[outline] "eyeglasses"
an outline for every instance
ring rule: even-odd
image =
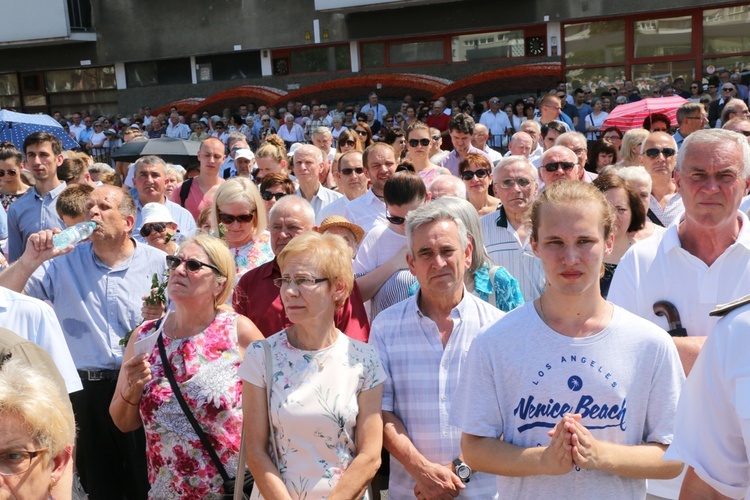
[[[405,223],[406,219],[403,217],[396,216],[390,215],[386,210],[386,218],[389,223],[396,225],[402,225]]]
[[[560,111],[562,107],[558,106],[549,105],[546,104],[542,106],[546,107],[551,108],[557,111]]]
[[[420,145],[424,147],[428,147],[431,143],[431,140],[428,138],[424,138],[422,139],[409,139],[408,143],[410,147],[416,147]]]
[[[725,92],[730,92],[734,90],[734,88],[722,88],[721,90]]]
[[[260,121],[265,122],[270,122],[270,119],[263,119]]]
[[[555,172],[562,167],[562,170],[566,172],[571,170],[578,164],[571,162],[552,162],[543,166],[544,169],[549,172]]]
[[[658,158],[659,154],[663,154],[665,158],[668,158],[674,156],[676,152],[676,150],[672,148],[665,148],[661,149],[655,148],[650,148],[646,150],[645,149],[645,153],[649,158],[653,159]]]
[[[737,132],[747,137],[750,137],[750,131],[739,131]]]
[[[717,88],[717,86],[715,85],[708,85],[707,88]]]
[[[273,198],[277,201],[281,198],[287,195],[287,193],[273,193],[269,191],[265,190],[261,194],[262,199],[266,201],[271,201]]]
[[[15,176],[17,173],[17,171],[13,169],[10,169],[6,171],[2,170],[0,170],[0,178],[5,176],[6,172],[9,176]]]
[[[253,221],[254,217],[253,213],[238,215],[232,215],[224,213],[218,212],[218,218],[220,222],[226,225],[232,225],[235,221],[242,224],[245,223],[249,223]]]
[[[616,134],[611,135],[605,136],[603,138],[611,142],[612,141],[614,141],[621,140],[620,136]]]
[[[43,449],[29,451],[23,450],[15,451],[6,451],[0,454],[0,475],[5,476],[15,476],[25,473],[30,467],[31,461],[39,455],[47,451],[49,449],[45,448]]]
[[[440,139],[442,137],[439,135],[434,135],[436,136],[432,136],[432,139],[436,141]]]
[[[472,180],[475,176],[479,179],[482,179],[486,177],[490,174],[490,171],[486,169],[477,169],[476,171],[466,170],[461,173],[461,178],[466,181]]]
[[[141,227],[140,231],[140,235],[145,238],[147,238],[153,232],[161,233],[165,231],[167,224],[165,223],[148,223],[150,224],[145,224]]]
[[[516,179],[512,178],[505,178],[500,181],[499,186],[503,189],[509,189],[516,185],[522,189],[528,187],[532,183],[531,179],[521,177]]]
[[[498,104],[502,101],[496,100],[491,100],[490,103],[493,104]]]
[[[352,147],[356,146],[356,142],[352,140],[341,141],[342,146],[347,146]]]
[[[395,120],[391,119],[386,119],[385,122],[392,122]]]
[[[351,173],[356,173],[357,175],[361,175],[364,173],[364,169],[360,167],[356,167],[358,168],[348,168],[340,169],[340,173],[345,176],[348,176],[353,174]]]
[[[193,259],[185,259],[175,256],[168,255],[166,258],[167,267],[171,270],[176,270],[183,262],[187,271],[194,273],[199,271],[203,266],[211,269],[217,273],[221,274],[220,270],[215,266]]]
[[[281,277],[273,280],[274,285],[279,288],[288,287],[293,283],[299,288],[311,288],[315,285],[322,282],[330,280],[327,278],[321,278],[299,277],[292,278],[290,277]]]
[[[696,86],[692,86],[689,88],[693,89],[697,89],[700,87]]]
[[[363,130],[355,129],[355,131],[358,135],[363,136],[367,136],[367,132]]]

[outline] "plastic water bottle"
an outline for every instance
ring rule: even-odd
[[[90,222],[82,222],[66,229],[60,233],[53,236],[53,244],[56,249],[61,250],[68,248],[68,246],[76,244],[90,236],[96,228],[96,222],[88,221]]]

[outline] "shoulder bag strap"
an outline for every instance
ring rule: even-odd
[[[263,345],[265,356],[266,388],[268,417],[269,425],[269,440],[271,444],[276,462],[277,468],[279,467],[279,455],[275,439],[272,421],[271,402],[272,383],[273,375],[273,368],[272,364],[273,360],[270,345],[267,340],[262,340],[261,343]]]
[[[225,483],[230,480],[225,468],[207,437],[183,397],[174,377],[174,374],[166,354],[162,334],[160,334],[157,341],[164,372],[169,382],[175,397],[179,403],[185,415],[189,421],[217,469],[222,478]]]
[[[180,191],[180,196],[181,206],[184,208],[193,182],[193,178],[189,178],[182,183]]]

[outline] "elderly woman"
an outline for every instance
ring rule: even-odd
[[[182,235],[178,233],[178,225],[172,216],[166,205],[160,203],[152,202],[143,206],[141,211],[142,219],[142,225],[140,229],[140,236],[145,239],[148,244],[165,252],[170,255],[174,254],[178,245],[185,239]]]
[[[127,346],[110,410],[115,425],[124,433],[144,426],[151,498],[201,498],[224,493],[222,476],[182,409],[172,387],[170,373],[188,407],[208,438],[229,477],[234,477],[240,450],[242,385],[236,373],[248,344],[264,337],[247,317],[220,309],[232,290],[235,272],[232,256],[223,243],[215,238],[201,234],[189,239],[180,246],[176,255],[167,257],[169,272],[168,294],[174,307],[163,320],[146,322],[136,329]]]
[[[277,257],[282,276],[276,280],[287,315],[293,325],[266,339],[271,355],[266,357],[264,346],[258,341],[251,346],[239,371],[243,384],[247,462],[263,498],[369,498],[366,491],[380,464],[383,426],[381,415],[382,385],[385,375],[373,346],[350,339],[334,326],[334,313],[347,298],[353,287],[353,273],[346,243],[337,236],[306,232],[293,238]],[[269,452],[269,437],[278,453]],[[269,372],[274,375],[269,381],[265,374]],[[268,360],[273,364],[269,370],[266,366]]]
[[[235,285],[244,273],[273,259],[274,255],[270,246],[270,233],[266,231],[267,219],[265,205],[255,184],[247,178],[236,177],[228,180],[219,187],[214,197],[212,208],[211,220],[213,232],[225,242],[234,256],[235,266]]]
[[[476,153],[468,153],[459,164],[459,171],[461,178],[466,186],[469,201],[474,207],[480,217],[496,211],[501,201],[490,194],[490,188],[492,185],[492,165],[485,155]]]
[[[0,498],[28,499],[37,500],[52,498],[55,485],[62,479],[66,468],[70,465],[75,437],[75,425],[73,413],[68,402],[63,401],[54,381],[35,368],[19,360],[11,360],[4,363],[0,372]],[[70,491],[64,496],[70,499]]]

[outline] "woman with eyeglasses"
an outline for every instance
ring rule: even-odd
[[[473,205],[480,217],[496,211],[500,203],[500,200],[491,195],[492,177],[492,166],[489,160],[483,155],[475,153],[469,153],[465,157],[459,164],[459,173],[466,187],[469,202]]]
[[[363,150],[370,146],[373,142],[373,133],[371,129],[368,124],[363,121],[358,121],[355,126],[353,130],[357,134],[362,145]]]
[[[75,424],[73,412],[65,394],[61,395],[54,380],[43,372],[44,368],[25,362],[22,354],[6,361],[0,370],[0,498],[26,499],[39,500],[56,498],[58,494],[63,498],[71,498],[70,483],[70,473],[72,456],[75,439]],[[59,491],[67,481],[67,491]]]
[[[172,305],[167,315],[161,320],[144,322],[132,335],[125,352],[110,410],[115,425],[124,433],[143,427],[146,435],[146,455],[150,487],[149,498],[217,498],[224,493],[222,476],[179,402],[172,381],[218,457],[227,476],[234,478],[239,455],[242,425],[242,384],[237,372],[248,344],[264,337],[248,318],[220,308],[231,292],[235,279],[235,266],[230,252],[224,243],[210,236],[200,235],[189,239],[181,245],[176,254],[166,257],[169,270],[168,295]]]
[[[13,202],[28,191],[29,186],[22,182],[21,174],[23,167],[23,154],[11,142],[0,143],[0,201],[4,210],[7,211]]]
[[[388,224],[377,225],[365,237],[361,244],[354,262],[354,272],[364,301],[371,300],[371,320],[375,318],[379,312],[408,297],[410,288],[416,280],[407,268],[405,257],[406,251],[405,221],[408,213],[427,202],[427,193],[425,185],[420,177],[409,171],[395,172],[385,183],[383,192]]]
[[[211,222],[213,234],[223,240],[229,248],[233,256],[235,264],[235,285],[242,275],[252,269],[272,260],[274,256],[270,246],[270,233],[266,230],[267,224],[267,216],[264,202],[255,184],[247,178],[235,177],[223,183],[216,192],[212,206]],[[231,305],[231,293],[226,302]]]
[[[337,153],[344,153],[350,150],[354,150],[363,151],[362,143],[358,134],[354,130],[344,129],[339,136],[336,147]]]
[[[428,189],[434,180],[441,175],[450,175],[450,170],[432,163],[430,154],[434,145],[434,141],[431,135],[430,129],[424,122],[416,122],[406,130],[406,159],[414,166],[415,170],[422,179]]]
[[[259,188],[261,196],[263,200],[267,216],[271,209],[280,198],[289,195],[294,195],[296,192],[296,186],[290,177],[283,173],[272,173],[264,176]]]
[[[292,325],[263,341],[251,345],[238,373],[243,380],[243,409],[246,438],[245,455],[261,497],[267,499],[318,498],[370,499],[367,488],[379,468],[383,426],[381,415],[382,391],[385,374],[373,346],[349,338],[335,327],[334,315],[348,297],[353,287],[353,274],[349,248],[342,237],[306,231],[291,240],[277,257],[282,277],[275,279],[287,317]]]

